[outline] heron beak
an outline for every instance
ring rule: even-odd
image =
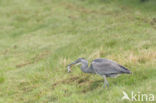
[[[79,61],[77,59],[76,61],[72,63],[67,66],[67,71],[70,72],[71,72],[71,67],[76,64],[79,64]]]
[[[75,64],[77,63],[74,62],[70,64],[67,66],[67,71],[70,72],[71,72],[71,67]]]
[[[77,63],[76,66],[81,64],[82,63]]]

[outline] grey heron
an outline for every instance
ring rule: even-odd
[[[128,74],[132,74],[130,73],[132,72],[125,67],[119,64],[114,61],[107,59],[103,58],[99,58],[92,61],[89,67],[88,66],[88,62],[87,60],[83,58],[80,58],[78,59],[67,66],[68,73],[69,72],[71,72],[71,66],[73,66],[75,64],[81,64],[81,70],[86,73],[90,73],[97,74],[103,77],[104,79],[104,89],[107,84],[107,87],[109,87],[109,84],[106,78],[109,77],[116,77],[120,74],[124,74],[124,73]]]

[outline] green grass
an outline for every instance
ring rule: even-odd
[[[123,96],[122,91],[126,91],[129,95],[131,91],[145,93],[153,93],[156,97],[156,27],[156,4],[155,0],[150,0],[144,3],[140,3],[139,0],[60,0],[0,0],[0,103],[127,103],[128,101],[121,100],[122,96]],[[73,67],[72,73],[67,73],[66,65],[80,57],[84,57],[90,62],[94,59],[100,57],[114,60],[130,69],[134,73],[131,75],[123,75],[114,79],[109,77],[110,89],[103,89],[103,78],[97,75],[93,75],[82,73],[79,67]]]

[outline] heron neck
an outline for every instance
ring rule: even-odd
[[[88,66],[88,63],[83,64],[85,63],[83,63],[81,67],[81,70],[86,73],[93,73],[92,68],[91,70]]]

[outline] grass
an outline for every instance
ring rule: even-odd
[[[139,0],[76,0],[78,1],[72,0],[0,0],[0,77],[0,103],[105,103],[127,103],[128,101],[121,100],[122,96],[123,96],[122,91],[126,91],[130,95],[131,91],[145,93],[149,93],[156,94],[156,41],[156,13],[155,0],[149,0],[148,2],[140,3]],[[103,78],[97,75],[93,75],[82,73],[78,67],[73,67],[72,73],[68,74],[65,66],[80,57],[83,57],[90,61],[94,59],[100,57],[114,60],[130,69],[134,73],[131,75],[123,75],[115,79],[109,78],[108,80],[110,84],[110,89],[103,89]]]

